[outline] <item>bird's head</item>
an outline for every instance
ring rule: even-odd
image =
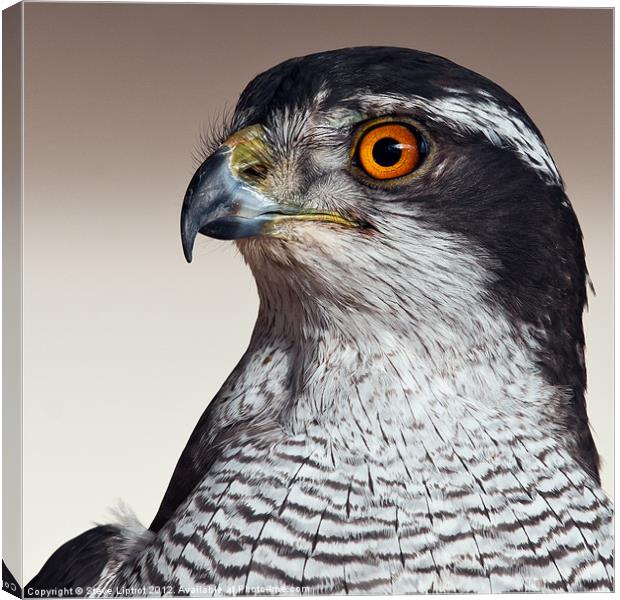
[[[524,323],[545,329],[560,307],[579,320],[584,298],[585,270],[580,230],[554,163],[540,133],[518,102],[493,82],[444,58],[407,49],[368,47],[326,52],[286,61],[256,77],[241,95],[226,136],[193,176],[182,209],[182,238],[186,258],[190,261],[196,234],[236,240],[261,287],[288,286],[316,301],[383,313],[393,320],[456,319],[459,315],[499,310]]]

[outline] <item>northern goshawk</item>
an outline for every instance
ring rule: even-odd
[[[442,57],[403,48],[360,47],[290,59],[256,77],[245,89],[227,126],[192,179],[182,207],[182,242],[189,261],[197,234],[234,241],[255,276],[261,306],[248,349],[198,423],[180,459],[159,510],[149,530],[131,522],[98,527],[67,543],[52,557],[30,585],[33,589],[62,585],[159,594],[498,592],[613,589],[612,504],[599,485],[598,456],[589,428],[584,397],[586,382],[582,320],[587,279],[581,231],[555,164],[538,129],[515,99],[489,80]]]

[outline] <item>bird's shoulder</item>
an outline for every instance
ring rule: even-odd
[[[86,595],[88,588],[96,584],[110,558],[113,541],[120,535],[120,528],[110,525],[102,525],[90,529],[66,542],[55,551],[45,563],[38,573],[24,588],[25,597],[40,597],[79,596]]]

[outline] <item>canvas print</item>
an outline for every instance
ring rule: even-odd
[[[5,256],[23,243],[21,269],[5,262],[5,286],[24,278],[17,304],[23,306],[22,388],[25,489],[48,461],[56,461],[51,476],[83,490],[49,502],[47,517],[57,528],[26,575],[5,549],[4,589],[26,597],[292,595],[614,591],[613,487],[591,417],[595,410],[611,421],[611,397],[593,397],[587,378],[591,333],[584,332],[584,312],[598,285],[580,217],[588,210],[575,202],[565,178],[580,162],[556,163],[544,129],[517,95],[457,52],[382,34],[380,42],[329,44],[303,53],[299,43],[284,40],[277,59],[229,77],[234,100],[199,115],[188,86],[175,91],[194,116],[185,120],[169,106],[168,82],[190,49],[182,47],[172,59],[165,51],[179,24],[194,22],[215,33],[218,19],[297,18],[310,9],[323,15],[431,19],[435,27],[456,17],[455,9],[389,9],[290,7],[77,6],[44,4],[14,6],[4,14],[5,29],[23,21],[23,46],[34,67],[22,76],[24,172],[19,201],[40,208],[14,216],[5,196]],[[577,24],[609,33],[611,11],[557,11],[477,9],[466,18],[495,18],[501,30],[521,19],[546,19],[561,35]],[[156,160],[166,152],[152,115],[168,115],[167,127],[199,140],[181,178]],[[157,318],[167,272],[174,272],[169,294],[201,294],[197,303]],[[198,358],[189,382],[183,364],[206,346],[235,358],[222,378],[210,362]],[[574,146],[586,169],[608,163],[610,147],[602,146],[600,161],[588,162],[589,142],[575,135]],[[73,271],[52,256],[82,252],[84,280],[63,279]],[[50,332],[68,330],[70,355],[48,341],[44,367],[36,359]],[[240,306],[238,283],[226,290],[233,260],[256,305]],[[165,230],[161,262],[139,247],[157,231],[159,218]],[[215,45],[196,78],[213,77],[209,64],[241,50]],[[44,225],[57,231],[49,256],[30,236]],[[58,426],[50,450],[36,436],[38,421]],[[163,64],[129,40],[161,41]],[[155,181],[181,192],[161,209]],[[26,502],[25,494],[8,500],[42,515],[43,497]],[[40,159],[55,144],[77,163]],[[48,19],[68,22],[68,38],[51,36]],[[134,66],[129,78],[115,59],[97,57],[110,50]],[[45,537],[48,526],[31,527],[30,545]],[[193,418],[185,413],[192,394],[203,407]],[[210,78],[201,94],[217,96],[218,81]],[[58,381],[78,403],[56,398]],[[137,260],[115,248],[116,240],[135,249]],[[146,503],[133,507],[131,490],[140,488]],[[108,163],[87,155],[102,143]],[[91,506],[89,527],[73,514]],[[5,314],[5,351],[14,340]],[[95,187],[116,193],[104,205]],[[63,150],[63,130],[71,132],[71,150]],[[10,225],[22,227],[22,239],[13,240]],[[550,106],[563,106],[549,85]],[[115,352],[104,353],[106,329]],[[576,124],[560,115],[557,121],[570,130]],[[103,508],[115,504],[115,514],[101,518]],[[49,56],[63,57],[68,67],[56,66]],[[209,295],[221,294],[221,305],[209,304]],[[81,64],[76,49],[94,58]],[[58,439],[67,424],[67,449]],[[97,33],[96,15],[109,27]],[[597,80],[610,81],[610,71],[602,70]],[[612,327],[601,307],[603,330]],[[37,165],[52,183],[40,182]],[[58,330],[45,319],[57,314]],[[18,77],[5,63],[4,77]],[[123,502],[106,504],[110,492]],[[143,276],[158,285],[140,287]],[[46,111],[56,119],[36,121]],[[600,204],[611,211],[610,194]]]

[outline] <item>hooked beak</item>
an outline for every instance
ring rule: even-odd
[[[181,215],[181,235],[184,254],[187,261],[191,263],[194,243],[198,233],[218,239],[231,240],[266,235],[272,232],[275,223],[290,219],[324,221],[357,228],[357,223],[336,213],[304,209],[300,207],[280,204],[271,200],[252,185],[251,178],[240,176],[240,162],[247,164],[248,149],[256,142],[256,125],[235,135],[201,165],[193,176],[185,195]],[[239,155],[246,156],[240,161]]]
[[[185,194],[181,215],[181,234],[184,253],[188,262],[192,261],[192,250],[198,232],[217,239],[230,240],[255,236],[260,234],[264,225],[269,221],[272,213],[284,212],[285,208],[271,201],[234,175],[230,167],[232,148],[224,146],[202,164],[194,175]]]

